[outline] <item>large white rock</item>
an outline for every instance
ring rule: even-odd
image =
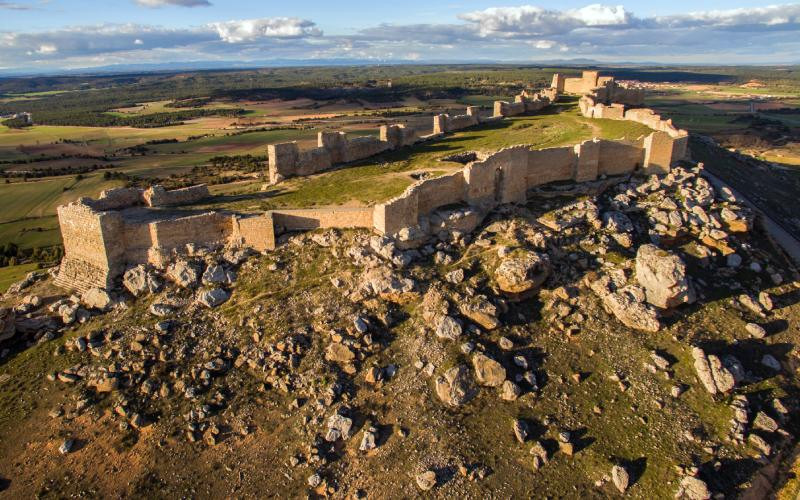
[[[105,311],[109,309],[113,301],[111,296],[108,291],[100,288],[92,288],[83,293],[81,299],[82,303],[89,308]]]
[[[694,291],[687,278],[685,265],[680,257],[648,243],[640,247],[637,253],[636,262],[636,277],[640,285],[645,289],[647,302],[662,309],[672,308],[684,303],[692,303],[695,299]]]
[[[139,265],[127,270],[123,277],[123,285],[129,292],[135,296],[139,296],[148,293],[157,293],[161,288],[162,284],[160,279],[153,272],[149,271],[145,265]]]
[[[227,301],[230,296],[228,292],[222,289],[217,288],[212,290],[206,290],[202,291],[198,294],[197,301],[207,307],[212,308],[216,307]]]
[[[179,260],[169,265],[167,269],[167,277],[179,286],[185,288],[192,288],[197,285],[199,278],[197,267],[184,260]]]
[[[462,364],[446,371],[443,377],[439,377],[435,382],[435,387],[437,395],[443,402],[451,406],[459,406],[466,403],[476,395],[477,391],[469,374],[468,368]]]

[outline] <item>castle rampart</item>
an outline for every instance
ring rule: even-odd
[[[651,110],[604,102],[596,87],[580,100],[581,113],[590,118],[623,119],[645,124],[655,131],[636,141],[589,140],[573,146],[533,150],[523,145],[503,149],[466,165],[456,172],[412,184],[399,196],[373,207],[339,207],[270,211],[258,214],[246,214],[166,208],[194,203],[210,195],[205,185],[169,191],[158,185],[148,189],[122,188],[105,191],[95,200],[84,198],[57,209],[66,253],[55,283],[83,291],[93,287],[109,288],[128,267],[140,264],[164,267],[173,256],[187,251],[187,245],[214,247],[226,245],[250,247],[259,251],[274,249],[278,235],[288,231],[302,231],[320,228],[371,228],[378,233],[393,235],[406,228],[417,227],[418,231],[438,231],[447,227],[439,213],[444,207],[465,206],[459,225],[475,223],[498,204],[526,202],[529,189],[555,181],[590,181],[604,175],[623,175],[640,169],[652,173],[663,173],[687,154],[688,134]],[[436,136],[419,137],[414,129],[400,125],[388,125],[381,128],[380,136],[349,139],[342,132],[321,132],[318,136],[319,147],[300,152],[296,143],[270,144],[270,177],[277,179],[293,175],[304,175],[329,168],[335,163],[353,161],[390,149],[401,147]],[[530,97],[523,93],[513,103],[495,102],[496,117],[480,119],[477,107],[469,107],[465,115],[437,115],[439,134],[502,118],[510,113],[525,112],[547,104],[552,100],[539,94]],[[574,89],[576,84],[555,74],[553,94],[562,86]],[[608,84],[613,81],[590,73],[581,81]]]

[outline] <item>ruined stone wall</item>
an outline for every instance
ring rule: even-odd
[[[502,117],[514,116],[522,114],[526,112],[526,107],[525,102],[521,101],[512,103],[505,101],[494,101],[493,116],[497,117],[501,116]]]
[[[211,246],[225,244],[232,231],[232,216],[216,212],[208,212],[201,214],[177,218],[160,220],[149,223],[153,246],[167,250],[182,250],[189,243],[193,243],[199,246]]]
[[[366,136],[364,137],[360,137],[347,141],[346,160],[348,162],[356,161],[373,156],[388,150],[392,146],[387,142],[383,142],[378,138],[370,136]]]
[[[158,185],[150,187],[142,193],[142,197],[145,204],[152,207],[185,205],[198,202],[210,196],[208,188],[205,184],[201,184],[180,189],[171,190],[167,191],[163,186]]]
[[[598,160],[598,175],[620,175],[630,173],[644,165],[645,153],[643,142],[632,143],[627,143],[619,141],[599,140],[600,152]]]
[[[581,182],[596,180],[601,175],[617,175],[631,173],[645,163],[645,146],[643,142],[632,143],[594,139],[569,147],[532,150],[526,145],[504,148],[480,161],[471,162],[460,171],[446,176],[420,181],[411,186],[401,195],[375,207],[373,228],[382,234],[395,234],[401,229],[418,225],[421,217],[428,216],[439,207],[460,203],[468,204],[484,214],[499,204],[525,202],[528,189],[551,182],[571,180]],[[664,161],[654,155],[652,162]]]
[[[391,148],[397,148],[412,145],[420,140],[418,131],[412,127],[408,127],[400,124],[394,125],[383,125],[380,129],[380,140],[389,143]]]
[[[124,251],[122,220],[118,213],[110,211],[97,212],[89,205],[81,201],[58,207],[57,211],[65,251],[65,255],[56,282],[61,286],[75,288],[82,291],[92,287],[107,287],[111,284],[109,276],[120,271],[123,261],[122,255]]]
[[[284,210],[269,211],[274,221],[276,233],[287,231],[302,231],[320,228],[346,228],[373,227],[373,207],[333,207],[331,208]]]
[[[81,198],[82,202],[90,206],[95,210],[100,211],[117,210],[128,207],[139,205],[143,203],[142,190],[135,188],[115,188],[108,190],[102,191],[100,195],[97,199]]]
[[[329,150],[323,147],[317,147],[301,151],[298,154],[293,176],[306,176],[329,169],[333,164],[332,156]]]
[[[421,213],[427,213],[438,207],[459,202],[463,200],[464,194],[464,176],[462,170],[454,173],[431,179],[417,182],[411,189],[414,191],[417,197],[417,210]]]
[[[530,189],[534,187],[552,182],[561,181],[566,181],[572,179],[576,168],[577,158],[574,147],[570,146],[566,147],[550,148],[530,151],[528,155],[528,169],[525,182],[526,189]]]
[[[239,246],[252,248],[260,252],[275,249],[275,232],[274,221],[271,213],[262,214],[235,216],[232,225],[232,242]]]

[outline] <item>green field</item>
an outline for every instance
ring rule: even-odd
[[[25,277],[26,274],[37,269],[37,264],[23,264],[15,266],[0,267],[0,294],[4,293],[11,285]]]
[[[88,176],[77,182],[74,177],[60,177],[34,181],[0,184],[0,245],[11,241],[24,249],[49,246],[60,244],[60,233],[55,215],[57,206],[74,201],[83,196],[96,197],[100,191],[121,185],[120,181],[106,181],[99,172]]]

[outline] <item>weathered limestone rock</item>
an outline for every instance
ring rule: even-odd
[[[337,413],[330,416],[327,423],[328,429],[325,438],[326,441],[331,442],[349,439],[353,423],[353,420]]]
[[[622,493],[625,493],[629,485],[630,477],[626,469],[618,465],[614,465],[611,471],[611,475],[613,483],[618,490]]]
[[[743,377],[744,373],[744,369],[736,358],[730,355],[725,355],[721,361],[719,357],[712,355],[707,355],[700,347],[692,347],[692,354],[695,370],[699,379],[708,392],[712,394],[725,393],[732,391]]]
[[[467,367],[463,365],[459,365],[446,371],[443,377],[439,377],[435,382],[435,387],[437,395],[442,401],[451,406],[459,406],[468,402],[477,394],[477,390],[473,384],[472,378]]]
[[[462,325],[455,319],[446,315],[441,317],[435,331],[437,338],[443,339],[456,340],[462,333]]]
[[[123,285],[129,292],[135,296],[139,296],[148,293],[157,293],[161,288],[162,284],[160,279],[144,265],[138,265],[138,266],[128,269],[123,276]]]
[[[432,322],[441,316],[447,315],[449,306],[447,301],[439,288],[431,286],[425,294],[421,303],[423,319],[427,322]]]
[[[515,437],[519,443],[524,443],[528,436],[529,432],[529,428],[526,422],[519,419],[515,419],[512,423],[512,429],[514,433]]]
[[[197,301],[201,304],[209,308],[214,308],[225,302],[230,298],[230,294],[222,289],[219,288],[211,290],[206,290],[202,291],[198,294]]]
[[[519,386],[510,380],[505,380],[502,384],[500,394],[501,399],[505,401],[515,401],[521,395],[521,390]]]
[[[180,260],[169,265],[166,273],[167,277],[179,286],[185,288],[192,288],[198,285],[199,275],[197,268],[189,262],[182,260]]]
[[[235,280],[235,275],[232,271],[227,271],[222,265],[212,265],[206,269],[202,276],[202,283],[206,285],[224,285],[233,283]]]
[[[518,297],[528,292],[533,291],[542,285],[551,272],[551,266],[549,258],[546,254],[541,254],[533,252],[524,252],[518,251],[512,256],[503,260],[496,270],[494,276],[500,290],[514,297]]]
[[[779,425],[774,419],[763,412],[759,411],[753,421],[753,428],[761,430],[768,432],[775,432],[779,429]]]
[[[355,355],[351,349],[345,345],[340,343],[331,343],[326,350],[325,356],[326,360],[339,363],[350,363],[355,359]]]
[[[472,360],[476,378],[481,385],[492,387],[499,387],[506,379],[506,370],[500,363],[482,353],[479,352],[474,354]]]
[[[410,296],[414,288],[414,284],[413,280],[398,276],[392,272],[392,270],[386,267],[377,267],[365,271],[361,277],[361,286],[364,291],[371,295],[377,295],[382,298],[394,302],[405,302]]]
[[[657,307],[664,309],[675,307],[683,303],[692,303],[695,299],[695,294],[687,278],[685,265],[680,257],[648,243],[640,247],[637,253],[636,262],[636,277],[639,283],[646,290],[647,302]]]
[[[657,332],[661,326],[656,313],[643,302],[645,293],[638,287],[626,286],[614,291],[614,285],[608,276],[604,276],[590,283],[591,288],[601,299],[605,309],[611,313],[623,324],[634,329],[652,332]]]
[[[428,491],[432,489],[437,483],[436,473],[432,470],[428,470],[421,473],[416,476],[416,482],[419,488],[423,491]]]
[[[112,303],[112,298],[106,290],[99,288],[92,288],[82,294],[81,300],[86,307],[104,311],[108,310]]]
[[[691,500],[709,500],[711,497],[711,493],[706,483],[697,477],[690,476],[686,476],[682,478],[676,498],[685,498]]]
[[[500,324],[498,317],[497,307],[486,299],[484,296],[477,296],[469,299],[461,304],[459,308],[461,314],[485,329],[490,330],[497,328]]]
[[[10,308],[0,307],[0,342],[6,340],[10,339],[16,334],[15,317],[15,312]]]

